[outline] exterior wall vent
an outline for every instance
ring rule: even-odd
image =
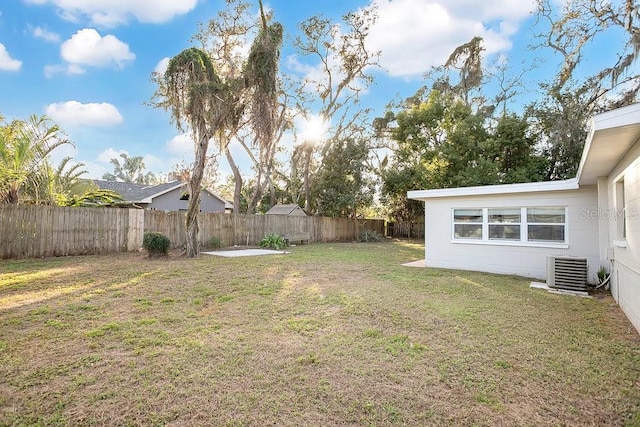
[[[547,284],[549,287],[577,291],[587,291],[587,260],[583,258],[560,256],[549,256],[548,259],[547,274],[548,272]]]

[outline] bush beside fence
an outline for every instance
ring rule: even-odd
[[[169,212],[137,209],[57,207],[53,206],[1,205],[0,210],[0,259],[27,258],[76,255],[132,251],[141,247],[143,234],[147,232],[161,232],[170,239],[173,247],[184,247],[186,234],[184,212]],[[309,233],[312,241],[354,241],[364,229],[384,233],[384,220],[357,220],[342,218],[277,216],[273,215],[235,215],[220,213],[201,213],[199,217],[200,243],[204,244],[211,238],[218,238],[223,246],[244,245],[256,246],[265,235],[271,233],[281,234],[302,232]]]

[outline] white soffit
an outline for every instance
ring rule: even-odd
[[[578,172],[578,180],[581,185],[590,185],[595,184],[599,176],[608,176],[613,169],[627,152],[640,138],[640,104],[634,104],[629,106],[603,113],[593,117],[590,124],[590,131],[586,141]]]

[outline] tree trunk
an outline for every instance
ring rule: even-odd
[[[254,214],[256,210],[257,205],[262,197],[262,168],[260,164],[258,167],[258,173],[255,186],[252,197],[248,205],[247,212],[249,214]]]
[[[240,209],[242,184],[242,177],[238,168],[227,146],[225,149],[225,155],[230,167],[232,170],[234,177],[233,219],[234,225],[234,238],[233,236],[234,245],[239,245],[238,238],[236,231],[238,228],[237,220]]]
[[[266,178],[268,185],[269,193],[270,197],[269,202],[269,208],[273,207],[276,203],[276,193],[275,186],[273,180],[274,159],[276,151],[276,144],[274,143],[271,150],[270,150],[268,162],[268,166],[266,174]],[[282,117],[279,121],[283,121]]]
[[[276,192],[275,187],[271,178],[269,178],[269,182],[268,180],[269,186],[270,199],[269,206],[270,208],[276,205]]]
[[[198,216],[200,208],[201,183],[204,175],[204,171],[209,140],[204,131],[199,133],[199,140],[196,147],[194,165],[188,185],[189,197],[188,207],[186,215],[186,255],[189,257],[197,257],[199,253],[199,231]]]
[[[9,187],[9,188],[4,195],[4,203],[11,204],[19,204],[20,198],[19,192],[20,186],[17,182],[12,182]]]
[[[304,149],[306,150],[305,156],[304,179],[305,206],[305,210],[307,213],[311,212],[311,202],[310,197],[311,199],[310,182],[310,166],[312,150],[312,146],[310,145]]]

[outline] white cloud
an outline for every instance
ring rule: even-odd
[[[45,28],[37,26],[30,29],[34,37],[37,38],[43,39],[43,40],[56,43],[60,41],[60,35],[54,32],[50,31]]]
[[[456,47],[471,40],[475,35],[484,38],[485,56],[510,49],[512,37],[518,29],[522,21],[526,19],[534,9],[533,0],[487,0],[480,2],[473,0],[371,0],[378,8],[378,21],[372,29],[368,42],[369,49],[373,51],[382,51],[381,64],[392,76],[410,77],[420,75],[430,70],[432,66],[438,66],[444,64],[451,53]]]
[[[84,74],[85,72],[85,70],[81,67],[76,64],[68,64],[66,68],[65,66],[65,71],[70,74]]]
[[[75,64],[68,64],[66,65],[46,65],[44,68],[44,74],[46,78],[51,78],[57,74],[61,73],[74,74],[81,75],[79,74],[83,74],[87,71],[79,66]]]
[[[115,65],[120,68],[123,68],[126,62],[135,60],[136,55],[129,50],[129,46],[112,35],[107,35],[103,37],[94,29],[90,28],[86,28],[78,31],[69,39],[64,42],[61,47],[61,55],[63,59],[69,63],[69,72],[73,72],[74,66],[76,72],[83,70],[82,66],[105,67]]]
[[[335,91],[340,81],[345,77],[345,73],[341,69],[340,57],[334,52],[330,52],[325,58],[326,62],[319,62],[314,65],[303,63],[299,57],[295,55],[290,55],[287,59],[287,67],[295,72],[305,76],[305,90],[309,93],[318,93],[324,91],[326,87],[330,84],[329,77],[326,72],[326,68],[331,69],[332,84]],[[360,90],[360,94],[364,94],[368,92],[368,88],[357,79],[351,82],[348,88],[344,88],[341,97],[347,96],[348,93],[352,93],[352,89]],[[339,29],[335,38],[340,40],[341,36]]]
[[[158,157],[151,154],[143,154],[143,160],[145,167],[145,171],[148,172],[158,173],[164,170],[166,171],[166,161],[163,159]]]
[[[62,67],[58,65],[46,65],[44,68],[44,74],[46,78],[51,78],[56,74],[64,70],[64,67]]]
[[[106,171],[111,173],[113,168],[109,161],[112,159],[117,159],[121,161],[120,155],[125,154],[130,157],[141,155],[144,163],[146,172],[151,172],[155,174],[166,174],[172,170],[175,165],[182,164],[189,165],[193,158],[193,143],[189,135],[182,134],[176,136],[167,142],[162,154],[156,153],[152,154],[148,153],[144,154],[132,154],[125,150],[120,150],[110,147],[99,154],[95,160],[96,164],[101,164],[102,169],[109,169]],[[103,171],[100,176],[104,173]]]
[[[302,62],[297,55],[290,55],[287,59],[287,66],[292,70],[305,76],[307,83],[318,86],[310,90],[320,90],[322,86],[326,86],[328,83],[328,79],[324,69],[325,66],[322,62],[314,66]],[[334,71],[336,66],[338,65],[335,56],[330,54],[327,58],[327,66]]]
[[[199,0],[69,0],[27,0],[27,3],[42,5],[51,4],[59,8],[59,15],[70,21],[77,21],[81,18],[89,19],[92,24],[104,27],[112,27],[126,23],[133,18],[140,22],[147,23],[161,23],[169,21],[178,15],[186,14],[195,8]]]
[[[164,58],[160,60],[157,64],[154,69],[154,72],[161,74],[165,73],[169,63],[170,59],[169,57],[164,57]]]
[[[110,163],[111,159],[116,159],[120,160],[120,155],[123,154],[128,155],[128,152],[124,150],[116,150],[110,147],[109,148],[103,151],[99,154],[97,159],[99,162],[106,163]]]
[[[114,168],[111,163],[111,159],[117,159],[122,165],[123,159],[119,156],[122,154],[126,154],[129,158],[137,156],[131,155],[126,150],[116,150],[110,147],[99,154],[95,162],[90,162],[91,164],[96,166],[101,171],[99,175],[94,173],[91,169],[91,174],[100,178],[106,173],[114,173]],[[151,154],[146,154],[142,156],[144,165],[145,166],[144,171],[146,173],[151,172],[155,174],[160,174],[165,173],[168,169],[167,161],[166,160]]]
[[[0,70],[9,71],[19,71],[22,65],[22,61],[11,58],[4,45],[0,42]]]
[[[117,125],[123,122],[123,117],[114,105],[107,103],[91,103],[83,104],[77,101],[68,101],[66,102],[49,104],[45,110],[47,115],[60,124],[71,127],[80,126],[108,127]]]
[[[57,74],[63,73],[72,74],[83,74],[87,71],[85,69],[74,64],[70,64],[64,65],[57,64],[53,65],[44,65],[44,76],[49,79],[53,77]]]
[[[58,147],[51,152],[49,156],[49,159],[56,168],[64,158],[67,157],[74,159],[71,163],[72,165],[78,162],[74,160],[78,158],[78,150],[76,146],[72,144],[63,144]]]
[[[189,158],[193,158],[194,149],[193,146],[194,143],[190,134],[179,134],[174,137],[166,143],[166,151],[170,154],[174,156],[180,157],[184,159]]]
[[[124,150],[117,150],[111,147],[101,152],[98,156],[96,160],[97,163],[91,163],[94,165],[100,165],[100,170],[105,170],[97,177],[101,177],[106,172],[113,173],[113,166],[111,163],[111,159],[117,159],[122,164],[123,160],[120,154],[124,154],[131,158],[136,156]],[[167,160],[156,156],[152,154],[144,154],[142,156],[145,167],[145,172],[151,172],[155,174],[168,171],[170,167]]]
[[[82,168],[88,172],[86,175],[83,175],[83,178],[94,179],[101,179],[105,173],[113,173],[113,168],[105,166],[105,165],[90,161],[83,160],[80,162],[84,164],[84,168]]]

